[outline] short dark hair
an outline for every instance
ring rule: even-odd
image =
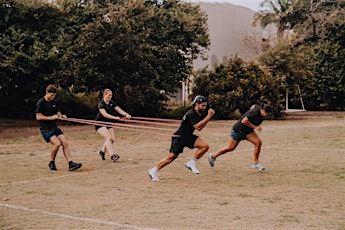
[[[51,84],[47,86],[46,91],[49,93],[57,93],[57,88],[53,85]]]
[[[264,112],[271,113],[272,112],[272,108],[269,104],[265,103],[260,106],[260,107],[266,111]]]

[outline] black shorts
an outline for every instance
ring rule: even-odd
[[[179,154],[183,152],[184,147],[189,147],[187,148],[193,149],[194,147],[194,145],[198,137],[199,136],[193,135],[192,136],[184,137],[172,137],[172,140],[170,149],[170,153]]]
[[[51,137],[55,136],[59,136],[59,135],[63,134],[62,130],[56,127],[57,128],[46,130],[48,129],[44,129],[40,128],[40,131],[45,141],[48,143],[50,142]]]
[[[107,129],[114,128],[111,126],[95,126],[95,130],[97,131],[98,129],[102,127],[106,127]]]

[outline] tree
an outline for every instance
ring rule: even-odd
[[[37,2],[37,4],[33,4],[29,1],[0,0],[0,100],[0,106],[7,109],[1,109],[4,116],[33,117],[33,108],[32,103],[41,95],[45,86],[51,79],[50,77],[54,70],[59,67],[59,61],[57,57],[56,42],[62,18],[62,13],[56,8],[44,2]]]
[[[305,44],[311,42],[317,42],[318,40],[322,40],[330,38],[344,25],[344,20],[342,20],[345,16],[345,1],[341,0],[311,0],[309,1],[299,1],[298,7],[293,11],[297,12],[301,15],[301,19],[295,24],[294,29],[295,34],[296,38],[293,44],[294,47]]]
[[[326,0],[316,1],[311,0],[307,2],[300,1],[298,7],[294,8],[304,19],[294,24],[294,35],[288,43],[281,43],[263,53],[259,58],[260,62],[273,72],[285,76],[287,88],[288,92],[292,92],[297,83],[301,87],[302,93],[307,110],[345,110],[344,89],[345,81],[343,64],[345,60],[344,51],[344,33],[345,1],[330,1]]]
[[[81,34],[76,40],[75,45],[68,50],[66,61],[70,64],[68,69],[73,71],[76,90],[89,92],[102,90],[106,86],[114,89],[119,100],[123,102],[128,111],[134,110],[142,115],[157,116],[162,111],[164,103],[167,99],[165,94],[161,94],[162,90],[167,94],[172,93],[191,73],[193,62],[209,45],[209,40],[207,32],[206,16],[201,11],[199,7],[190,4],[173,1],[165,1],[163,5],[141,4],[135,1],[129,1],[116,4],[108,4],[106,8],[100,8],[96,13],[93,21],[84,25]]]
[[[0,108],[6,108],[4,116],[17,116],[18,108],[7,106],[12,103],[26,106],[18,111],[28,111],[21,114],[25,117],[32,117],[35,101],[41,96],[47,84],[53,83],[67,91],[72,95],[79,92],[99,92],[106,87],[113,88],[120,103],[124,104],[127,110],[135,112],[139,115],[156,116],[164,109],[164,104],[168,95],[175,91],[181,82],[187,78],[192,69],[193,60],[200,56],[208,46],[210,42],[207,32],[206,16],[199,7],[185,2],[166,1],[162,4],[149,4],[140,1],[92,0],[56,0],[52,1],[38,0],[33,1],[17,0],[0,0],[0,61]]]
[[[263,69],[253,62],[245,62],[240,58],[236,57],[229,60],[228,63],[223,63],[216,67],[214,71],[202,71],[195,80],[195,86],[193,89],[193,95],[203,95],[209,98],[210,105],[216,109],[216,118],[225,119],[229,119],[238,118],[238,112],[242,114],[249,109],[252,104],[266,102],[271,104],[274,109],[274,116],[277,118],[281,117],[282,103],[281,105],[283,95],[280,93],[284,87],[283,78],[277,75],[272,75],[267,71]]]
[[[291,24],[294,18],[298,17],[297,11],[293,11],[293,6],[299,0],[265,0],[259,5],[264,9],[254,14],[253,27],[260,23],[261,27],[264,28],[271,24],[275,24],[277,28],[277,34],[278,38],[283,39],[284,31],[289,30],[293,27]]]

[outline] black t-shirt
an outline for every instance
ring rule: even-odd
[[[60,109],[56,101],[53,100],[49,102],[44,99],[46,98],[42,98],[37,101],[36,106],[35,113],[40,113],[45,116],[52,116],[56,114],[60,111]],[[41,120],[40,122],[39,120],[40,128],[43,129],[53,129],[57,127],[55,120]]]
[[[250,110],[247,111],[242,117],[242,118],[233,125],[233,130],[238,133],[250,134],[251,133],[255,130],[253,129],[248,127],[241,123],[241,122],[243,119],[243,118],[247,117],[250,122],[256,126],[260,125],[263,121],[263,117],[261,115],[260,111],[260,107],[257,107],[257,108]]]
[[[98,105],[98,110],[103,109],[105,109],[106,112],[111,115],[116,116],[116,112],[115,107],[118,106],[114,101],[110,100],[109,104],[106,104],[103,99]],[[103,121],[106,122],[111,121],[111,119],[105,118],[99,111],[98,113],[95,120],[99,121]]]
[[[181,124],[179,128],[174,134],[175,135],[179,135],[182,137],[188,137],[192,135],[195,129],[193,126],[203,120],[207,115],[206,113],[203,113],[200,115],[196,112],[194,108],[187,111],[182,120]]]

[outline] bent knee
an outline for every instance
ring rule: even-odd
[[[207,151],[208,151],[210,147],[208,146],[210,145],[206,144],[202,146],[201,147],[201,148]]]
[[[58,142],[54,142],[52,143],[55,148],[59,148],[62,144],[59,140]]]
[[[65,148],[69,146],[68,142],[64,141],[66,142],[61,142],[61,145]]]
[[[260,140],[261,141],[257,141],[255,144],[256,146],[261,147],[262,145],[262,141]]]

